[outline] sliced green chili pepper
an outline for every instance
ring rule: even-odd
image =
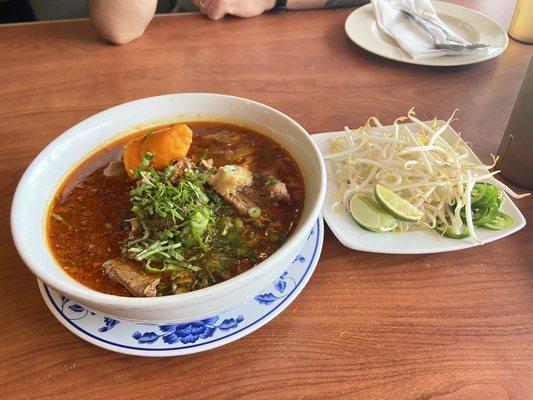
[[[514,221],[512,217],[511,217],[507,214],[503,212],[499,212],[491,221],[480,224],[484,227],[492,230],[496,230],[507,229],[514,225]]]

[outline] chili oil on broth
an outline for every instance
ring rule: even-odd
[[[138,131],[107,145],[84,161],[64,180],[49,207],[46,226],[48,245],[55,259],[67,274],[80,283],[94,290],[112,295],[131,296],[124,287],[110,279],[103,271],[102,265],[105,261],[121,256],[121,247],[127,236],[125,220],[131,217],[130,191],[136,183],[125,174],[119,177],[107,177],[102,173],[110,161],[120,159],[123,147],[128,140],[144,135],[150,131],[166,127],[173,124],[167,124]],[[250,225],[248,231],[261,235],[256,251],[260,254],[269,256],[280,247],[299,220],[304,202],[304,188],[302,176],[298,166],[289,153],[273,140],[251,129],[231,124],[215,122],[188,122],[188,126],[194,131],[193,140],[188,156],[194,161],[200,160],[208,149],[207,158],[212,158],[214,166],[246,163],[255,176],[254,183],[260,184],[261,176],[271,175],[286,183],[292,198],[291,206],[281,204],[269,206],[264,210],[271,218],[278,230],[287,234],[278,244],[265,239],[265,230]],[[230,268],[220,280],[229,279],[253,267],[257,262],[242,259],[236,264],[239,268]]]

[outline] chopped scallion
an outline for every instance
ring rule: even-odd
[[[249,209],[248,210],[248,214],[251,218],[256,219],[260,217],[261,215],[261,210],[259,207],[255,206],[254,206]]]

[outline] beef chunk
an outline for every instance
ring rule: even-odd
[[[122,285],[135,297],[152,297],[156,296],[156,287],[160,280],[160,276],[152,276],[145,274],[140,271],[139,266],[133,263],[126,262],[120,259],[113,259],[105,262],[102,266],[106,274],[114,281]]]
[[[121,161],[114,160],[109,162],[109,163],[106,167],[103,172],[104,176],[109,177],[119,177],[125,175],[126,173],[125,167],[123,162]]]
[[[271,200],[281,203],[290,204],[291,200],[286,184],[282,182],[278,181],[274,183],[268,183],[265,185],[265,189]]]
[[[216,192],[220,194],[228,203],[232,205],[239,214],[244,216],[248,216],[248,210],[256,205],[254,201],[246,190],[248,186],[252,184],[252,175],[248,168],[238,165],[225,165],[227,166],[220,167],[216,173],[208,177],[208,182]]]
[[[247,216],[249,209],[255,206],[263,206],[268,202],[274,202],[290,204],[291,198],[288,190],[286,184],[272,177],[261,187],[251,186],[252,182],[252,175],[249,169],[242,165],[227,165],[219,168],[216,174],[210,176],[207,181],[213,188],[218,193],[241,215]]]
[[[174,167],[175,167],[174,172],[174,173],[171,178],[170,178],[173,183],[176,183],[181,177],[186,169],[191,169],[195,168],[195,164],[192,160],[188,158],[184,158],[175,162]]]
[[[237,192],[235,193],[231,193],[223,197],[228,203],[234,207],[238,214],[242,216],[248,216],[248,210],[251,208],[256,206],[256,204],[250,197],[245,194],[241,192]]]

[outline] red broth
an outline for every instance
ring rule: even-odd
[[[113,281],[104,273],[102,265],[105,261],[121,256],[121,247],[127,235],[125,220],[131,217],[130,191],[136,183],[126,175],[119,177],[105,177],[103,171],[110,161],[120,159],[124,144],[131,138],[146,134],[147,129],[110,144],[86,160],[71,173],[61,186],[51,204],[46,226],[49,246],[57,262],[70,276],[82,284],[100,292],[123,296],[131,296],[121,285]],[[274,141],[253,130],[231,124],[208,122],[193,122],[188,124],[193,131],[193,141],[188,156],[194,161],[199,160],[207,149],[208,158],[212,158],[214,166],[246,163],[250,170],[258,174],[273,176],[287,184],[292,200],[290,204],[273,204],[266,210],[272,222],[272,226],[258,227],[245,220],[246,229],[259,237],[256,250],[262,256],[259,260],[236,259],[229,268],[217,277],[215,283],[235,276],[249,269],[279,248],[299,220],[304,200],[304,186],[301,172],[289,153]],[[266,233],[269,228],[284,233],[283,239],[276,241],[268,240]]]

